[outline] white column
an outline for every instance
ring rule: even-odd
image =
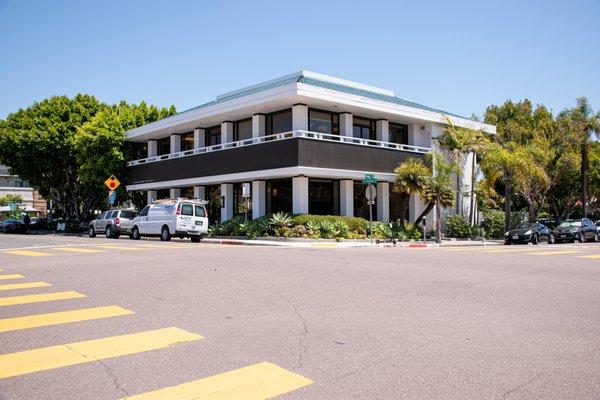
[[[229,121],[226,121],[221,123],[221,143],[225,143],[232,142],[233,140],[233,123]]]
[[[389,222],[389,204],[390,200],[389,197],[389,182],[378,182],[376,188],[377,197],[376,195],[377,216],[378,220],[384,222]]]
[[[153,157],[157,156],[158,149],[158,145],[157,140],[153,139],[149,139],[147,143],[147,151],[148,157]]]
[[[221,184],[221,197],[222,201],[221,208],[221,222],[227,221],[233,217],[233,184],[229,183]]]
[[[179,188],[171,188],[170,191],[170,197],[171,199],[175,199],[179,197],[181,197],[181,189]]]
[[[344,112],[339,115],[340,130],[340,134],[341,136],[352,137],[353,135],[353,115],[350,113]]]
[[[194,129],[194,149],[205,147],[205,130],[203,129],[197,128],[199,129]]]
[[[353,190],[354,184],[353,180],[340,180],[340,215],[345,216],[354,216],[354,202],[353,204],[354,197]]]
[[[257,138],[263,136],[265,136],[266,126],[266,118],[264,114],[254,114],[252,117],[252,136],[253,138]]]
[[[205,186],[194,186],[194,198],[200,200],[205,200]]]
[[[153,201],[157,200],[157,191],[153,190],[149,190],[148,192],[147,190],[147,204],[152,204]]]
[[[266,186],[265,181],[252,181],[252,218],[255,219],[265,215],[266,211]]]
[[[297,104],[292,107],[292,130],[308,130],[308,107],[303,104]]]
[[[389,142],[389,122],[386,120],[381,119],[376,121],[376,140],[380,141]]]
[[[177,134],[172,134],[170,137],[170,153],[177,153],[181,151],[181,135]]]
[[[298,214],[308,214],[309,210],[309,198],[308,194],[309,188],[309,182],[307,177],[301,176],[292,178],[292,185],[293,207],[293,213]]]

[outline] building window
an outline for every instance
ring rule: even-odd
[[[408,144],[408,126],[404,124],[389,123],[389,138],[390,142],[400,144]]]
[[[266,115],[266,134],[268,135],[292,131],[292,112],[291,109],[280,111]]]
[[[309,213],[317,215],[339,215],[339,207],[340,203],[339,194],[339,181],[313,179],[309,179]]]
[[[375,140],[376,134],[375,121],[369,119],[354,117],[353,120],[353,135],[355,138],[359,138],[371,140]]]
[[[252,119],[248,119],[240,121],[234,123],[234,141],[239,141],[253,138],[252,137]]]
[[[166,199],[170,199],[170,190],[168,189],[159,189],[161,190],[157,190],[156,200]]]
[[[181,135],[181,151],[193,150],[194,146],[194,133],[193,131]]]
[[[291,213],[293,209],[292,200],[292,179],[284,179],[282,180],[275,180],[267,181],[265,185],[266,187],[266,214],[281,212]]]
[[[170,154],[170,136],[166,138],[158,139],[157,142],[157,154],[160,155]]]
[[[390,189],[389,197],[390,203],[389,207],[390,213],[390,221],[396,221],[402,218],[402,212],[405,212],[404,219],[408,221],[408,207],[405,207],[408,205],[410,196],[404,193],[398,193]]]
[[[337,114],[324,111],[309,109],[309,131],[322,133],[339,135],[339,115]]]
[[[221,125],[213,127],[206,129],[206,130],[205,136],[206,134],[205,142],[206,146],[211,146],[221,144]]]
[[[363,218],[369,221],[369,206],[366,199],[365,194],[367,185],[359,181],[355,181],[353,186],[354,198],[354,216]],[[375,222],[377,219],[377,209],[376,204],[372,204],[372,217]],[[376,196],[376,202],[378,199]]]
[[[251,201],[251,197],[246,200],[243,196],[243,188],[242,190],[243,183],[233,183],[233,198],[234,216],[243,216],[248,215],[251,219],[252,206]],[[250,194],[251,196],[252,188],[250,184]]]
[[[180,195],[182,198],[193,199],[194,197],[194,190],[193,186],[188,186],[190,187],[182,187],[180,190]]]
[[[214,223],[220,221],[221,215],[221,202],[220,185],[210,185],[205,187],[205,199],[208,203],[207,206],[207,210],[210,223]]]

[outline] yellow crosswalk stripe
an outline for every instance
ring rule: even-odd
[[[35,257],[36,257],[50,256],[54,254],[44,252],[27,250],[9,250],[3,252],[7,254]]]
[[[506,248],[504,249],[500,249],[486,250],[482,252],[487,253],[503,253],[516,252],[531,251],[533,250],[529,248],[517,249],[510,249]]]
[[[103,252],[107,250],[101,250],[91,249],[76,247],[57,247],[52,249],[66,252],[83,253],[92,253]]]
[[[531,252],[526,254],[537,255],[565,255],[570,254],[581,253],[581,251],[579,250],[557,250],[553,251],[547,251]]]
[[[21,289],[33,288],[46,287],[52,286],[51,284],[44,282],[28,282],[26,283],[12,284],[0,285],[0,291],[10,290]]]
[[[177,328],[168,328],[86,341],[66,344],[7,354],[0,355],[0,379],[90,362],[138,353],[165,348],[181,342],[189,342],[203,339],[202,336]]]
[[[58,292],[41,294],[16,296],[0,298],[0,306],[6,306],[32,303],[50,301],[62,300],[79,298],[86,297],[86,295],[73,291],[67,291],[63,292]]]
[[[314,382],[300,375],[293,373],[273,364],[266,362],[257,364],[175,386],[127,397],[119,400],[230,400],[234,399],[255,400],[266,400],[310,385]]]
[[[17,279],[24,278],[24,276],[19,274],[7,274],[3,275],[0,275],[0,280],[4,280]]]
[[[106,306],[58,312],[57,312],[0,319],[0,333],[5,332],[32,328],[70,323],[112,317],[128,315],[133,314],[133,311],[117,306]]]
[[[118,245],[101,245],[97,247],[103,249],[104,249],[132,251],[144,251],[149,249],[137,247],[133,247]]]
[[[591,255],[579,256],[577,256],[581,258],[594,259],[600,259],[600,254],[593,254],[595,255]]]

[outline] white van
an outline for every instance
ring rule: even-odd
[[[131,233],[131,239],[138,240],[143,236],[159,236],[162,241],[169,241],[173,235],[180,238],[188,237],[195,243],[200,242],[201,238],[208,234],[208,220],[205,206],[206,202],[202,201],[182,199],[168,200],[158,201],[151,205],[146,206],[133,221]]]

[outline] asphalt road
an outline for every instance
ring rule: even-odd
[[[600,244],[505,246],[478,248],[385,248],[305,249],[115,240],[70,237],[1,235],[0,240],[0,275],[24,275],[0,280],[1,285],[44,281],[52,286],[0,291],[0,399],[118,399],[223,374],[200,383],[212,399],[250,398],[327,399],[600,399]],[[28,327],[56,323],[55,316],[16,320],[8,318],[116,305],[118,315],[46,326]],[[5,297],[76,291],[86,297],[2,306]],[[81,342],[158,330],[150,341],[136,336],[115,356],[118,346],[109,341],[82,347]],[[44,352],[35,349],[70,344]],[[164,393],[152,399],[176,398]],[[52,367],[56,363],[76,364]]]

